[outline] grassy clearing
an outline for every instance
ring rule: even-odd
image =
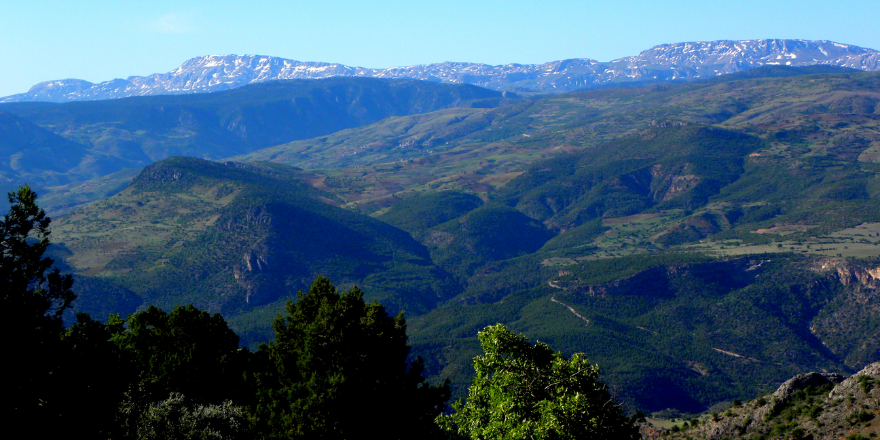
[[[696,244],[685,246],[686,249],[698,250],[724,256],[733,256],[766,253],[780,253],[787,252],[834,257],[868,258],[880,256],[880,223],[865,223],[855,227],[841,230],[823,236],[804,238],[793,240],[778,240],[771,243],[758,245],[745,243],[741,240],[721,240],[717,241],[709,240]],[[792,232],[787,228],[781,227],[776,235],[781,238]]]
[[[88,275],[106,274],[105,266],[117,257],[135,249],[159,252],[205,230],[217,221],[216,209],[232,201],[238,191],[218,195],[219,188],[203,188],[191,194],[174,194],[136,193],[129,189],[122,192],[113,199],[95,203],[53,223],[53,240],[74,253],[65,260],[76,269]],[[156,265],[161,266],[163,262],[157,260]]]
[[[672,427],[680,424],[680,421],[673,421],[674,419],[667,419],[650,417],[646,417],[646,422],[652,426],[659,429],[671,429]]]

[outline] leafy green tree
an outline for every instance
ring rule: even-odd
[[[460,400],[454,404],[455,414],[437,417],[438,422],[452,432],[474,439],[577,439],[588,438],[611,439],[636,439],[640,436],[631,419],[627,418],[611,397],[606,386],[598,381],[599,367],[590,364],[581,352],[568,358],[543,343],[530,344],[524,336],[513,333],[501,324],[485,327],[478,335],[485,354],[474,359],[476,374],[465,405]]]
[[[268,372],[259,376],[259,401],[255,413],[263,436],[270,438],[361,438],[371,434],[384,438],[430,438],[441,433],[433,421],[442,412],[449,397],[449,383],[433,386],[424,381],[421,358],[409,363],[405,320],[401,314],[390,318],[383,306],[375,302],[365,304],[361,291],[356,287],[340,295],[327,278],[318,277],[306,294],[299,294],[296,302],[288,301],[285,315],[274,320],[275,342],[262,348],[258,354]]]
[[[18,424],[25,424],[58,419],[64,408],[64,380],[60,373],[64,364],[62,336],[63,332],[62,313],[69,307],[75,296],[71,289],[73,281],[69,275],[64,276],[52,268],[53,260],[42,257],[49,244],[49,228],[50,220],[36,204],[37,194],[26,185],[8,194],[10,210],[0,221],[0,331],[8,361],[4,362],[5,378],[0,386],[3,415]]]

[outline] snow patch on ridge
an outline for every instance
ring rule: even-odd
[[[140,77],[136,76],[95,84],[80,80],[58,80],[38,84],[26,93],[0,98],[0,102],[39,101],[61,102],[79,100],[94,100],[146,95],[208,92],[233,88],[264,81],[295,79],[314,79],[342,76],[385,78],[405,78],[457,84],[470,84],[498,90],[553,91],[567,91],[617,81],[692,79],[722,75],[765,65],[779,65],[804,66],[821,64],[880,71],[880,51],[827,41],[791,40],[758,40],[691,42],[659,45],[641,52],[638,56],[624,57],[605,63],[590,59],[568,59],[536,65],[509,64],[496,66],[474,63],[446,62],[435,64],[393,67],[380,69],[347,66],[335,63],[305,62],[262,55],[212,55],[190,59],[171,72]]]

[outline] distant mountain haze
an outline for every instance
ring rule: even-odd
[[[164,307],[190,303],[222,316],[250,347],[272,338],[270,323],[288,299],[322,273],[344,288],[356,285],[393,312],[405,310],[414,354],[421,355],[431,382],[450,379],[455,398],[465,396],[473,358],[481,352],[473,334],[498,321],[566,353],[583,352],[603,369],[604,380],[633,411],[701,411],[723,401],[751,398],[802,371],[836,371],[849,374],[880,358],[880,230],[880,74],[831,65],[792,67],[773,64],[699,81],[634,88],[608,88],[526,99],[479,87],[410,80],[345,77],[267,82],[215,93],[141,97],[89,102],[0,104],[4,177],[21,179],[30,149],[70,155],[69,163],[29,172],[50,182],[89,156],[150,161],[167,154],[197,156],[168,158],[149,165],[135,179],[127,169],[84,184],[74,196],[52,201],[71,215],[54,215],[52,257],[76,276],[77,309],[98,316],[132,312],[148,304]],[[116,195],[74,210],[74,204],[112,194]],[[267,148],[260,147],[294,135],[304,138]],[[206,161],[232,151],[244,152],[221,162]]]
[[[296,140],[326,135],[341,130],[370,124],[389,117],[424,113],[452,107],[493,106],[504,100],[502,93],[466,84],[458,85],[399,79],[349,78],[336,77],[317,80],[290,80],[259,84],[211,94],[135,97],[124,99],[62,103],[35,102],[0,104],[0,189],[9,190],[27,181],[37,189],[100,177],[127,168],[139,168],[168,157],[180,155],[210,159],[220,159]],[[44,161],[52,164],[39,164],[29,157],[39,154],[37,162]]]
[[[402,78],[459,84],[470,84],[497,90],[508,90],[523,93],[551,93],[598,87],[615,83],[698,79],[736,72],[766,65],[787,65],[791,66],[830,65],[871,71],[880,69],[880,51],[823,40],[760,39],[756,40],[727,40],[656,45],[638,55],[605,62],[582,58],[527,65],[511,64],[494,66],[476,63],[451,62],[381,69],[346,66],[338,63],[304,62],[263,55],[210,55],[191,59],[171,72],[106,81],[96,84],[79,79],[65,79],[38,83],[27,92],[0,98],[0,102],[26,102],[35,101],[58,102],[111,99],[135,96],[196,93],[220,91],[260,82],[284,79],[314,79],[342,76],[385,78]]]

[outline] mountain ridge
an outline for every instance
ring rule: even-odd
[[[760,39],[756,40],[725,40],[663,44],[643,51],[638,55],[602,62],[586,58],[567,59],[538,64],[516,64],[494,65],[458,62],[448,62],[380,69],[348,66],[339,63],[305,62],[265,55],[211,55],[193,58],[170,72],[105,81],[97,84],[79,79],[67,79],[42,82],[32,87],[28,92],[0,98],[0,102],[24,102],[39,101],[58,102],[111,99],[134,96],[212,92],[230,89],[253,83],[284,79],[313,79],[343,76],[386,78],[402,78],[461,84],[470,84],[492,89],[539,93],[565,92],[616,83],[698,79],[736,72],[764,65],[831,65],[867,70],[880,70],[880,51],[823,40]]]
[[[11,190],[26,180],[37,190],[53,185],[64,185],[72,182],[104,176],[128,168],[139,168],[168,157],[183,155],[217,160],[294,140],[326,135],[344,129],[374,123],[387,117],[422,113],[457,106],[492,106],[503,100],[502,93],[470,85],[441,84],[410,80],[388,80],[369,78],[336,77],[316,80],[293,80],[266,82],[215,93],[132,97],[124,99],[57,103],[35,102],[0,104],[0,128],[0,190]],[[8,120],[19,120],[34,132],[43,131],[43,138],[60,137],[47,146],[56,155],[48,154],[54,164],[64,157],[75,162],[68,166],[46,171],[43,156],[28,170],[26,161],[12,157],[22,152],[26,143],[22,138],[16,146],[3,147],[20,137],[14,123],[4,123]],[[79,147],[60,149],[56,146],[74,141]],[[81,151],[74,161],[74,151]]]
[[[876,334],[880,283],[867,278],[880,267],[880,154],[880,71],[799,75],[814,68],[767,66],[709,81],[634,89],[597,90],[516,102],[496,109],[448,109],[434,115],[388,119],[361,136],[349,131],[295,152],[289,163],[214,164],[186,158],[156,166],[128,190],[57,221],[53,237],[68,253],[57,257],[93,283],[81,297],[98,298],[112,282],[112,304],[91,303],[96,311],[129,305],[132,296],[166,307],[187,302],[223,313],[249,346],[267,340],[268,323],[289,296],[321,271],[339,284],[358,286],[394,311],[406,310],[415,354],[421,355],[432,381],[450,378],[457,397],[463,397],[472,358],[480,352],[473,334],[497,321],[566,353],[584,352],[603,369],[608,384],[636,411],[702,411],[720,401],[749,398],[802,371],[852,371],[877,360],[877,344],[861,337]],[[257,186],[237,179],[207,184],[188,178],[182,162],[211,171],[202,175],[238,176],[247,166],[262,170]],[[294,156],[322,154],[326,146],[334,151],[324,167],[308,165]],[[327,231],[321,213],[329,213],[353,226]],[[294,191],[317,195],[309,201],[290,193],[279,206],[269,198]],[[345,249],[346,259],[327,258],[327,249]],[[377,220],[407,231],[411,238],[376,224]],[[356,209],[346,212],[317,205],[323,202]],[[564,174],[559,162],[573,168]]]

